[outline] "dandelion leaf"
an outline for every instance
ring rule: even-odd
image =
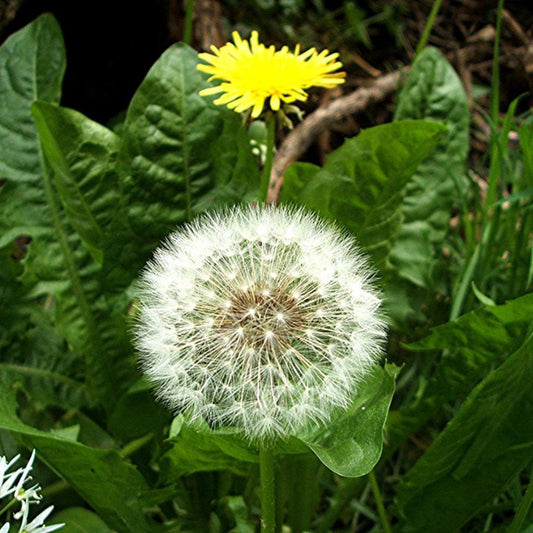
[[[154,530],[154,526],[149,523],[142,510],[139,500],[139,494],[149,490],[145,480],[135,467],[123,460],[115,450],[95,449],[66,438],[36,429],[23,423],[16,414],[15,390],[10,386],[9,380],[3,375],[0,379],[0,394],[3,400],[0,404],[0,427],[16,436],[29,448],[35,448],[39,457],[75,489],[81,497],[105,519],[109,527],[121,533],[148,533]]]
[[[280,200],[306,206],[343,225],[357,237],[361,245],[372,257],[375,263],[383,272],[387,269],[390,250],[400,230],[402,219],[402,202],[406,184],[418,166],[432,150],[445,129],[443,125],[434,122],[406,120],[374,127],[363,131],[357,136],[346,141],[343,145],[328,156],[322,168],[306,163],[297,163],[288,167]]]
[[[357,477],[362,476],[370,472],[380,458],[383,446],[383,431],[395,387],[395,378],[400,369],[387,364],[384,368],[378,367],[365,380],[360,386],[357,395],[349,409],[344,413],[335,418],[322,430],[309,437],[301,439],[316,455],[324,465],[337,474],[347,477]]]
[[[451,213],[459,207],[466,194],[467,186],[466,173],[470,114],[467,96],[460,79],[446,58],[436,48],[428,47],[419,56],[411,68],[400,94],[394,120],[420,119],[437,121],[446,125],[447,129],[438,141],[430,156],[421,162],[407,184],[402,206],[404,219],[400,233],[391,251],[391,261],[394,268],[395,276],[387,288],[388,311],[392,319],[399,324],[404,324],[408,320],[424,320],[419,310],[423,305],[427,305],[428,291],[443,293],[446,289],[442,281],[446,278],[443,271],[446,267],[442,253],[443,243],[449,230]]]
[[[123,141],[120,158],[127,176],[124,181],[124,192],[130,219],[139,245],[148,255],[162,238],[182,223],[202,211],[241,201],[258,188],[259,174],[247,134],[241,123],[242,119],[234,112],[215,106],[212,101],[198,95],[198,91],[207,86],[204,75],[197,71],[197,53],[186,45],[176,44],[168,49],[153,66],[133,97],[123,127]]]
[[[530,464],[533,451],[533,399],[530,392],[533,379],[533,337],[531,333],[522,346],[475,388],[446,427],[423,456],[405,476],[397,492],[398,510],[404,522],[402,531],[421,532],[430,530],[436,533],[457,530],[497,497],[507,488],[511,480]]]

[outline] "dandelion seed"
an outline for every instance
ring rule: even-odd
[[[267,99],[272,111],[278,111],[283,103],[290,103],[307,100],[308,95],[306,89],[315,86],[331,88],[344,82],[345,72],[335,72],[343,66],[337,59],[339,55],[325,50],[319,53],[313,48],[301,53],[299,44],[292,53],[286,46],[277,51],[273,46],[268,47],[258,42],[258,33],[254,30],[249,41],[243,40],[237,32],[233,32],[233,43],[228,43],[220,48],[211,47],[212,53],[201,53],[198,57],[207,63],[198,65],[199,70],[211,75],[208,81],[221,80],[222,84],[199,91],[201,96],[224,93],[214,101],[216,105],[225,105],[239,113],[251,109],[251,116],[256,119],[263,110]]]
[[[386,329],[379,313],[379,294],[372,282],[372,273],[352,237],[305,211],[288,207],[248,206],[202,216],[176,232],[158,249],[142,275],[140,290],[141,307],[136,332],[136,342],[144,371],[157,386],[159,396],[173,411],[186,413],[193,424],[207,422],[213,427],[232,426],[240,429],[249,440],[258,441],[295,435],[328,421],[336,410],[346,408],[357,394],[358,385],[381,358]],[[320,261],[329,274],[326,279],[315,267],[310,257],[317,249],[326,250]],[[288,229],[293,236],[287,243],[279,239]],[[166,289],[170,285],[184,288],[178,295]],[[210,290],[216,295],[202,300],[198,295]],[[185,304],[192,299],[200,302],[193,310]],[[263,252],[266,245],[272,256],[266,261]],[[365,290],[353,291],[354,283]],[[261,232],[262,242],[252,236]],[[227,271],[236,273],[229,281]],[[167,331],[173,332],[169,341]]]

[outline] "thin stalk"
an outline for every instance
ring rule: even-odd
[[[494,515],[493,513],[490,513],[487,518],[483,529],[483,533],[489,533],[491,529]]]
[[[144,436],[134,440],[126,444],[119,452],[119,453],[122,458],[126,458],[130,456],[143,447],[154,438],[154,433],[149,433]]]
[[[463,226],[465,237],[465,244],[467,255],[470,254],[475,247],[476,243],[476,239],[474,230],[475,224],[475,211],[473,214],[473,218],[471,222],[470,217],[470,213],[467,207],[463,205],[462,212],[462,218]]]
[[[357,529],[361,515],[362,515],[369,520],[377,524],[380,518],[370,509],[366,503],[368,499],[371,489],[370,484],[367,479],[367,483],[359,499],[355,498],[350,502],[350,506],[354,508],[355,510],[350,526],[350,532],[358,531]]]
[[[509,533],[518,533],[522,530],[522,526],[527,516],[529,510],[533,502],[533,478],[532,478],[529,485],[527,490],[522,499],[517,511],[509,528],[507,531]]]
[[[259,203],[265,203],[267,198],[273,161],[275,146],[275,136],[276,116],[270,112],[266,114],[265,120],[267,128],[267,137],[266,154],[264,167],[262,172],[259,196]]]
[[[71,485],[67,482],[63,480],[61,480],[42,488],[41,495],[46,499],[64,491],[71,489]]]
[[[519,294],[523,278],[521,280],[518,272],[519,260],[522,250],[527,250],[529,235],[526,229],[528,226],[528,220],[529,212],[525,211],[520,223],[520,227],[518,233],[515,243],[511,276],[511,296],[514,298]],[[516,221],[519,217],[519,208],[516,211]],[[527,284],[522,288],[527,290]]]
[[[495,201],[498,179],[500,172],[499,158],[500,154],[498,152],[499,148],[498,143],[499,139],[497,133],[499,113],[499,86],[500,80],[499,59],[501,28],[502,16],[504,0],[499,0],[497,10],[496,30],[493,51],[493,58],[491,88],[491,100],[490,117],[492,130],[491,135],[490,153],[491,161],[491,167],[489,173],[489,180],[485,206],[485,219],[488,210]]]
[[[369,479],[374,497],[376,504],[382,527],[385,533],[392,533],[392,529],[388,519],[379,487],[373,470],[369,474]]]
[[[0,508],[0,516],[1,516],[18,503],[18,501],[17,499],[13,497],[1,510]]]
[[[529,267],[526,284],[525,288],[526,290],[530,287],[529,286],[533,284],[533,248],[532,246],[530,256]]]
[[[321,464],[313,453],[286,456],[278,466],[278,473],[277,486],[281,488],[280,495],[278,499],[279,504],[287,503],[287,514],[286,523],[290,528],[292,533],[300,533],[311,530],[311,524],[319,499],[319,485],[317,479],[319,469]],[[278,511],[278,516],[282,513]]]
[[[436,0],[433,4],[432,8],[427,21],[423,32],[415,52],[415,60],[427,44],[428,39],[435,22],[436,17],[442,4],[442,0]]]
[[[459,317],[461,313],[472,282],[476,275],[479,281],[484,279],[486,268],[491,264],[488,256],[490,244],[498,228],[501,210],[501,206],[496,205],[492,218],[483,227],[480,241],[477,245],[462,274],[460,280],[456,285],[458,288],[454,292],[453,302],[450,314],[450,321]]]
[[[192,40],[193,15],[194,13],[194,0],[187,0],[186,5],[186,12],[185,16],[184,27],[183,42],[189,45],[191,44]]]
[[[476,270],[480,254],[481,244],[478,244],[468,262],[454,296],[449,319],[451,321],[457,319],[461,314],[464,304],[467,295]]]
[[[262,446],[260,450],[259,458],[260,462],[260,475],[261,497],[261,529],[262,533],[276,533],[276,495],[275,472],[275,465],[274,454],[272,450]]]

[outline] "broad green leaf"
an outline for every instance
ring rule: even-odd
[[[346,226],[358,239],[361,245],[373,258],[376,264],[384,270],[387,264],[389,252],[400,229],[402,218],[401,208],[405,185],[418,166],[432,150],[445,128],[436,122],[416,121],[402,121],[371,128],[361,132],[357,137],[347,140],[343,145],[328,156],[322,168],[309,164],[294,164],[289,167],[286,174],[280,200],[306,206],[316,211],[326,218],[332,219]]]
[[[5,248],[0,250],[0,300],[2,304],[0,307],[0,323],[3,326],[0,330],[0,349],[4,349],[14,344],[22,337],[25,332],[26,328],[24,324],[24,319],[31,310],[26,309],[21,305],[24,300],[25,293],[24,288],[17,278],[21,275],[22,268],[19,261],[15,260],[12,256],[16,254],[16,249]]]
[[[367,474],[375,465],[380,458],[383,446],[383,430],[395,387],[395,378],[399,370],[390,364],[384,368],[378,367],[360,386],[355,399],[348,411],[336,418],[322,430],[308,438],[301,439],[316,455],[324,465],[337,474],[347,477],[357,477]]]
[[[81,507],[69,507],[51,516],[49,520],[49,524],[58,523],[63,523],[66,525],[61,529],[62,533],[112,533],[112,531],[101,518],[93,512]]]
[[[43,15],[19,32],[10,37],[0,50],[0,95],[3,112],[0,118],[0,178],[7,180],[0,189],[0,246],[10,244],[14,238],[24,235],[32,238],[24,262],[23,280],[25,285],[25,298],[52,294],[58,297],[56,316],[59,332],[67,338],[75,353],[84,354],[88,352],[88,337],[99,346],[93,346],[93,351],[108,358],[112,353],[100,342],[101,334],[94,334],[102,316],[94,317],[90,309],[89,301],[96,301],[94,290],[95,266],[83,247],[79,239],[66,224],[59,199],[50,178],[50,169],[44,165],[31,112],[32,103],[38,99],[58,102],[65,64],[63,43],[60,30],[54,18],[49,15]],[[114,386],[104,371],[100,377],[97,371],[88,374],[96,376],[109,388]],[[113,325],[114,330],[107,340],[121,339],[120,330]],[[86,355],[91,367],[96,358]],[[26,317],[23,323],[30,329],[30,320]],[[26,361],[11,361],[25,367]],[[105,370],[111,368],[106,360]]]
[[[109,231],[113,220],[122,207],[122,199],[120,195],[120,185],[116,170],[116,159],[119,147],[119,138],[113,132],[73,110],[63,108],[39,100],[33,104],[32,111],[43,150],[54,171],[55,185],[70,225],[79,235],[97,263],[103,264],[103,248],[110,239]]]
[[[45,156],[54,171],[54,184],[69,225],[79,236],[94,261],[101,269],[98,274],[103,290],[109,293],[118,294],[130,285],[144,262],[144,258],[135,242],[135,237],[127,221],[127,212],[122,191],[123,178],[119,173],[117,159],[120,143],[119,137],[110,130],[75,111],[38,101],[31,107]],[[127,301],[117,305],[126,306]]]
[[[23,423],[16,415],[15,391],[9,385],[4,376],[0,380],[0,394],[3,399],[0,403],[0,428],[7,430],[20,439],[26,446],[37,450],[37,456],[73,487],[78,493],[105,521],[110,528],[122,533],[149,533],[155,531],[155,525],[149,523],[143,513],[138,496],[149,489],[146,482],[134,466],[124,461],[116,451],[91,448],[82,444],[34,428]]]
[[[32,238],[24,259],[23,281],[27,291],[26,298],[54,295],[57,329],[68,341],[71,352],[83,357],[86,365],[87,381],[93,399],[101,396],[104,403],[110,404],[127,382],[133,368],[133,361],[127,359],[131,352],[125,326],[124,313],[126,302],[116,302],[102,296],[98,276],[99,267],[90,255],[79,236],[70,225],[53,178],[55,169],[51,168],[39,144],[30,106],[38,99],[54,102],[58,100],[64,68],[64,51],[60,30],[52,16],[44,15],[9,39],[0,50],[0,83],[3,112],[0,118],[0,133],[5,137],[0,146],[0,170],[6,182],[0,189],[0,245],[8,244],[16,237],[24,235]],[[82,173],[75,165],[80,165],[94,177],[93,171],[104,169],[94,150],[87,153],[69,154],[69,170],[79,178]],[[67,121],[63,121],[61,127],[43,132],[47,146],[69,142],[62,130]],[[78,142],[82,133],[89,137],[90,143],[77,145],[87,147],[91,142],[93,150],[98,143],[83,127],[76,138]],[[92,203],[91,210],[97,213],[101,198],[85,196],[84,200]],[[63,199],[72,199],[66,188],[62,186]],[[72,206],[67,204],[70,213],[80,228]],[[100,148],[104,151],[107,138],[100,138]],[[58,171],[65,171],[65,166],[58,166]],[[57,158],[52,157],[52,162],[57,165]],[[63,146],[63,153],[70,151]]]
[[[420,54],[410,70],[399,98],[395,114],[395,120],[420,119],[437,121],[446,125],[447,129],[438,141],[430,156],[419,165],[407,184],[402,210],[405,217],[400,235],[391,252],[391,260],[400,276],[421,287],[430,287],[435,263],[441,258],[443,240],[448,230],[451,209],[459,204],[461,195],[465,193],[466,186],[465,175],[470,119],[468,100],[460,79],[444,56],[437,49],[428,47]]]
[[[148,383],[144,381],[139,381],[132,386],[118,401],[108,420],[108,427],[112,434],[122,442],[127,442],[141,437],[149,433],[161,434],[162,428],[168,425],[171,419],[171,414],[160,404],[156,402],[152,391],[153,387]],[[135,416],[131,415],[135,412]]]
[[[446,349],[450,350],[459,349],[470,357],[462,357],[469,360],[477,356],[482,362],[487,357],[496,357],[495,352],[505,353],[506,350],[515,350],[522,341],[528,325],[533,317],[533,294],[528,294],[498,306],[488,306],[474,310],[453,321],[433,329],[428,337],[406,347],[412,350]],[[460,371],[465,374],[466,367]]]
[[[198,91],[207,86],[204,75],[197,71],[197,53],[186,45],[176,44],[168,49],[154,65],[133,97],[123,128],[123,144],[121,152],[121,161],[128,175],[123,184],[131,222],[138,239],[139,247],[149,253],[166,234],[201,211],[239,201],[258,186],[258,170],[252,154],[248,137],[241,118],[234,112],[213,105],[211,101],[199,96]]]
[[[67,409],[86,403],[87,399],[78,355],[68,350],[65,341],[54,328],[53,312],[37,300],[28,300],[27,291],[18,278],[22,270],[22,266],[19,260],[13,258],[12,254],[20,254],[20,249],[0,248],[0,342],[0,373],[7,375],[42,406],[61,406]]]
[[[491,503],[530,462],[533,455],[533,397],[530,392],[533,379],[533,334],[530,334],[522,346],[473,390],[452,420],[424,455],[406,475],[397,492],[398,507],[404,521],[402,531],[445,533],[457,530],[485,506]]]
[[[99,277],[99,268],[77,235],[68,224],[58,197],[50,185],[50,176],[46,176],[48,198],[54,221],[44,221],[39,235],[33,238],[24,261],[25,270],[22,278],[34,297],[51,294],[56,298],[55,319],[58,330],[68,341],[73,350],[84,357],[86,383],[91,396],[110,406],[123,389],[127,387],[134,371],[134,365],[126,325],[125,303],[102,293],[102,281]]]
[[[407,184],[402,210],[404,219],[400,234],[391,251],[391,259],[396,275],[386,286],[387,311],[392,322],[404,325],[410,320],[425,321],[420,309],[435,306],[435,293],[446,294],[446,266],[442,253],[444,239],[449,229],[451,214],[454,208],[460,205],[466,193],[467,183],[465,178],[466,160],[469,143],[469,107],[467,98],[460,79],[443,55],[436,49],[428,47],[419,55],[408,75],[397,104],[395,120],[422,119],[437,121],[447,126],[446,132],[442,135],[430,156],[421,163]],[[428,316],[435,317],[447,307],[441,304],[440,308],[427,310]]]
[[[60,27],[51,15],[45,14],[7,39],[0,49],[0,134],[0,180],[7,180],[0,188],[0,247],[4,247],[20,235],[34,235],[39,233],[43,219],[49,218],[42,182],[37,135],[30,112],[32,102],[37,99],[55,102],[59,100],[65,65],[65,53]]]
[[[197,426],[193,428],[184,422],[184,416],[180,415],[173,420],[169,441],[172,446],[162,457],[162,479],[163,483],[169,483],[184,475],[204,471],[228,470],[239,475],[246,475],[249,468],[248,462],[258,462],[257,451],[251,448],[237,436],[220,432],[211,432],[207,426],[205,431],[199,431]]]
[[[58,331],[66,338],[72,349],[83,357],[85,368],[85,376],[90,396],[110,408],[115,400],[127,386],[135,371],[131,347],[126,325],[126,299],[120,295],[104,294],[103,287],[107,281],[101,277],[99,265],[95,262],[78,235],[70,226],[57,193],[53,188],[52,175],[53,171],[43,157],[43,178],[49,217],[42,220],[38,233],[34,234],[24,261],[23,281],[30,290],[30,296],[51,295],[55,296],[55,317]]]
[[[253,520],[249,515],[249,510],[244,500],[243,496],[227,496],[221,500],[220,504],[226,506],[235,524],[235,526],[228,533],[255,533],[256,529],[256,525]]]
[[[465,397],[476,383],[487,373],[494,364],[506,357],[520,346],[533,319],[533,295],[529,294],[500,306],[481,308],[466,314],[456,320],[433,329],[429,336],[418,342],[407,346],[414,351],[445,350],[433,375],[425,386],[423,396],[413,403],[390,413],[387,426],[389,442],[386,451],[387,456],[394,451],[401,442],[420,427],[428,420],[439,416],[443,405]]]
[[[59,336],[44,313],[29,316],[27,321],[21,323],[26,329],[25,334],[17,338],[14,343],[2,351],[2,359],[0,363],[0,373],[7,376],[31,397],[34,402],[38,402],[41,408],[47,406],[61,407],[65,409],[78,408],[87,404],[88,400],[87,390],[83,381],[83,369],[80,364],[78,355],[67,350],[64,339]]]

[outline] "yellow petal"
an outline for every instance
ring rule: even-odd
[[[277,51],[274,46],[267,47],[259,41],[258,32],[253,30],[249,40],[243,40],[237,32],[233,32],[233,43],[227,43],[220,48],[211,47],[212,53],[199,53],[199,58],[207,64],[198,64],[197,69],[211,75],[209,81],[218,80],[223,81],[209,90],[204,89],[200,92],[201,96],[212,94],[224,93],[214,102],[218,105],[226,105],[237,112],[241,112],[251,109],[251,115],[255,118],[261,114],[268,98],[270,108],[275,111],[279,110],[282,102],[305,101],[308,96],[306,90],[312,86],[333,87],[344,82],[345,73],[338,71],[342,66],[337,53],[331,53],[327,50],[318,53],[314,47],[302,53],[298,44],[292,53],[286,45]]]

